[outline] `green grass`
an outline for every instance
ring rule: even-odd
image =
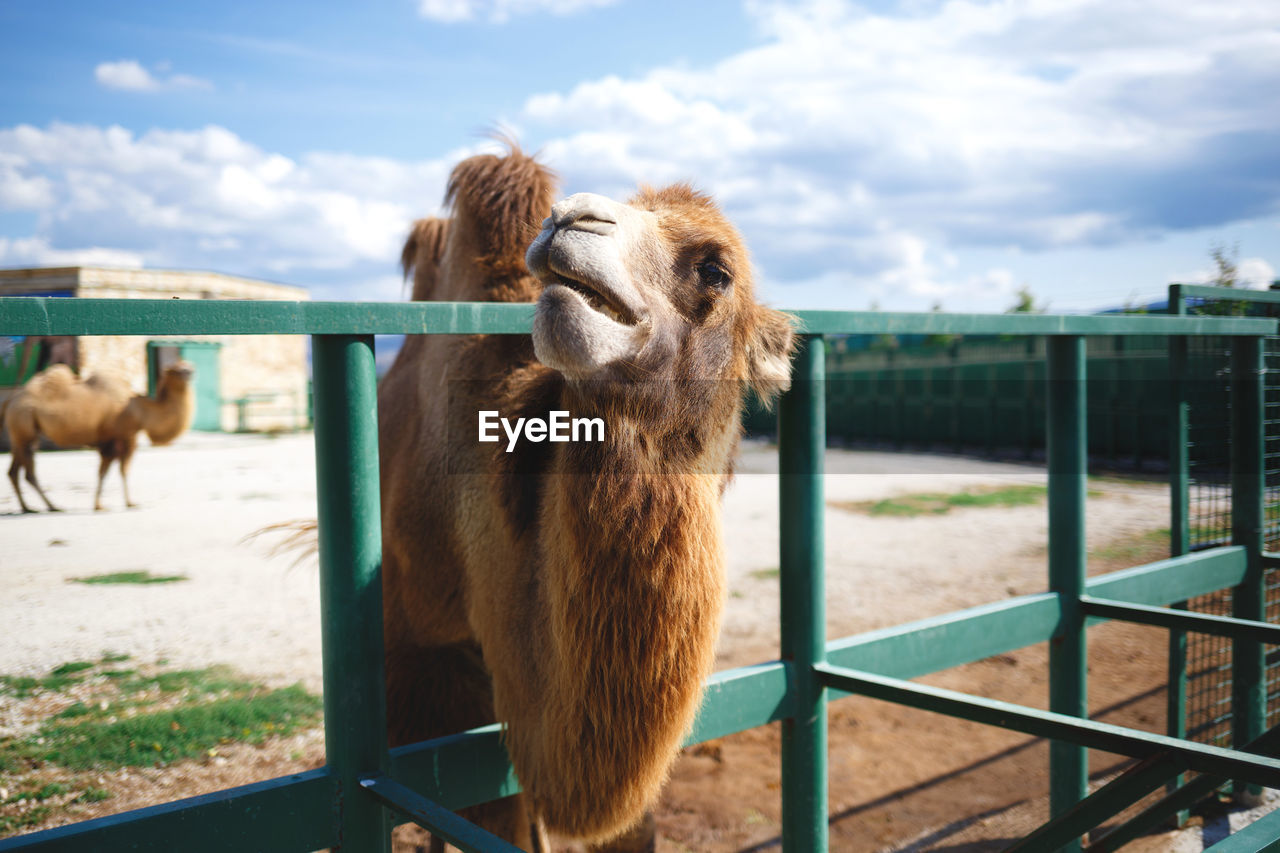
[[[57,676],[62,676],[85,671],[92,668],[97,664],[87,661],[75,661],[62,664],[52,670],[50,675]]]
[[[70,770],[109,769],[127,766],[153,766],[206,755],[220,744],[235,741],[259,743],[268,736],[285,735],[317,720],[322,706],[320,699],[297,686],[230,697],[132,716],[114,721],[94,720],[73,723],[49,722],[36,735],[15,747],[28,762],[51,763]]]
[[[20,812],[14,815],[8,815],[0,814],[0,837],[14,833],[20,830],[39,825],[52,814],[53,810],[50,806],[41,805]]]
[[[1037,504],[1047,495],[1047,487],[1038,485],[1017,485],[1008,487],[967,489],[956,493],[919,493],[902,495],[877,501],[851,502],[829,502],[830,506],[848,511],[865,513],[873,516],[908,517],[945,514],[958,507],[1009,507]]]
[[[1136,565],[1165,557],[1168,553],[1168,546],[1170,535],[1169,527],[1152,529],[1090,550],[1089,558],[1107,561],[1120,561]]]
[[[112,791],[99,786],[98,772],[125,767],[159,767],[183,760],[213,756],[220,745],[236,742],[255,744],[317,724],[322,716],[322,700],[298,685],[272,690],[237,675],[227,667],[166,671],[152,667],[114,669],[129,656],[107,653],[97,662],[71,661],[54,668],[46,677],[0,676],[0,691],[11,695],[20,710],[24,699],[40,694],[33,707],[41,709],[35,733],[19,738],[0,738],[0,789],[16,792],[0,801],[0,837],[40,825],[51,817],[112,797]],[[41,784],[23,780],[33,771],[61,777]]]
[[[780,567],[770,567],[761,569],[753,570],[748,574],[754,578],[764,580],[775,579],[780,576]]]
[[[189,580],[185,575],[156,576],[145,570],[118,572],[82,577],[68,578],[69,582],[85,584],[148,584],[169,583]]]
[[[3,800],[3,804],[14,804],[24,800],[43,801],[55,796],[59,796],[68,793],[69,787],[60,783],[49,783],[38,789],[20,791]]]

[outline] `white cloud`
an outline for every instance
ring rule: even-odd
[[[907,12],[877,13],[851,2],[755,0],[748,3],[763,42],[708,67],[660,67],[638,78],[605,77],[527,99],[520,121],[548,139],[541,147],[572,189],[624,187],[689,177],[715,194],[742,228],[766,271],[799,282],[845,266],[867,287],[888,285],[886,275],[931,296],[962,285],[983,293],[996,278],[939,284],[938,272],[967,248],[1052,249],[1140,240],[1169,230],[1202,228],[1275,215],[1280,199],[1275,183],[1255,179],[1280,146],[1280,121],[1268,106],[1280,83],[1280,5],[1254,0],[1231,3],[1231,15],[1215,0],[1028,0],[1024,2],[905,4]],[[902,254],[913,239],[928,251]]]
[[[1271,283],[1277,280],[1277,272],[1275,267],[1264,259],[1255,257],[1241,260],[1237,265],[1238,277],[1244,286],[1256,289],[1268,289]]]
[[[0,210],[34,210],[37,215],[36,234],[7,242],[1,262],[8,264],[60,262],[58,252],[102,250],[71,247],[113,246],[121,255],[110,263],[146,263],[152,266],[200,267],[285,276],[305,271],[353,269],[363,264],[380,271],[393,271],[411,219],[437,211],[451,165],[471,151],[452,151],[447,159],[417,162],[315,153],[293,159],[257,148],[222,127],[209,127],[196,131],[151,131],[139,136],[118,127],[104,128],[55,124],[43,129],[26,125],[0,130]]]
[[[65,266],[86,265],[137,268],[143,266],[142,256],[138,253],[103,247],[88,247],[72,249],[52,249],[46,240],[38,237],[13,239],[0,237],[0,266],[18,267],[25,266]]]
[[[563,16],[615,4],[620,0],[419,0],[419,14],[424,18],[447,23],[484,19],[492,23],[503,23],[516,16],[543,13]]]
[[[183,74],[168,74],[170,63],[159,63],[156,71],[165,76],[158,76],[150,72],[135,60],[121,60],[113,62],[104,62],[97,65],[94,72],[96,81],[105,88],[125,91],[144,92],[155,92],[171,89],[212,89],[212,84],[206,80]]]

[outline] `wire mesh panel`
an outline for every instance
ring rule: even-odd
[[[1228,338],[1208,337],[1190,340],[1185,390],[1189,404],[1188,447],[1189,468],[1188,507],[1189,541],[1193,551],[1231,543],[1230,430],[1231,344]],[[1229,639],[1190,633],[1187,646],[1187,737],[1203,742],[1226,747],[1231,741],[1232,654]],[[1265,445],[1265,535],[1267,551],[1280,550],[1280,338],[1268,337],[1265,344],[1265,411],[1263,424]],[[1236,301],[1204,301],[1190,307],[1190,313],[1266,316],[1280,316],[1280,304]],[[1280,654],[1273,652],[1267,659],[1267,727],[1280,723]],[[1190,610],[1224,616],[1232,614],[1232,595],[1229,589],[1189,601]],[[1264,576],[1267,621],[1280,623],[1280,570],[1268,568]]]

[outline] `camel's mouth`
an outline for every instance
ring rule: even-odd
[[[636,326],[640,320],[632,310],[604,290],[594,288],[583,282],[562,276],[557,276],[548,286],[562,286],[578,295],[586,306],[616,323],[627,326]]]

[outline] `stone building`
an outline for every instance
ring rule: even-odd
[[[158,374],[171,362],[182,358],[195,364],[197,405],[193,428],[211,431],[299,429],[308,425],[308,368],[304,336],[86,336],[75,338],[0,338],[0,400],[40,369],[56,362],[69,363],[81,376],[110,371],[127,378],[138,393],[151,393]],[[0,269],[0,296],[40,296],[61,298],[166,299],[309,300],[305,289],[210,272],[82,267]]]

